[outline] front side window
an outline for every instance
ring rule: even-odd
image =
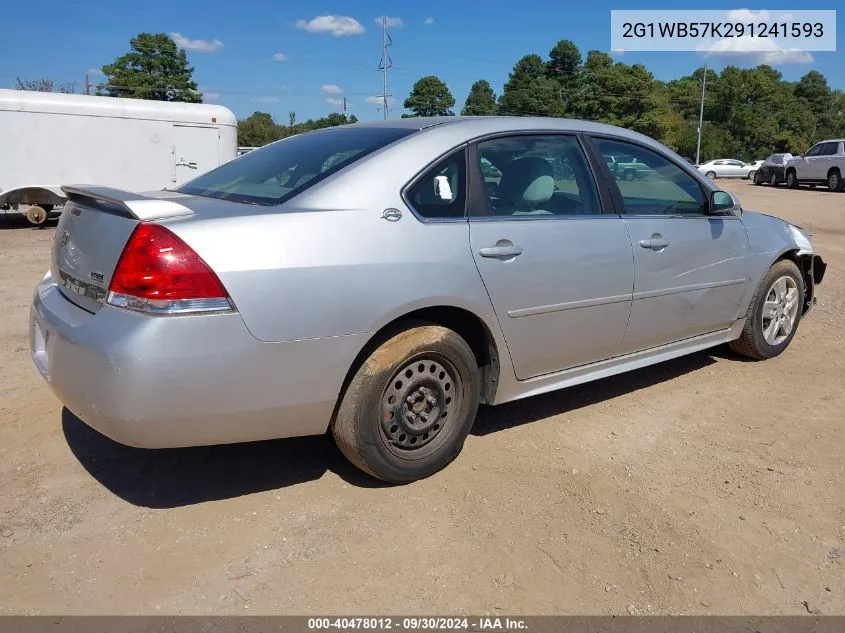
[[[466,198],[466,165],[465,150],[460,150],[439,162],[420,177],[407,191],[407,198],[414,211],[423,218],[432,219],[461,218],[465,216]]]
[[[479,142],[478,151],[481,172],[491,174],[484,177],[490,212],[494,216],[534,216],[589,215],[601,213],[596,186],[583,151],[577,139],[567,135],[527,135],[500,138]],[[488,164],[494,166],[496,175],[489,169]]]
[[[341,127],[314,131],[294,136],[250,152],[202,175],[182,185],[177,191],[187,194],[261,205],[280,204],[307,189],[323,178],[344,168],[367,155],[413,132],[413,130],[375,127]]]
[[[707,209],[706,198],[697,180],[678,166],[658,153],[640,146],[620,141],[595,137],[594,142],[602,154],[614,156],[629,155],[648,167],[647,177],[629,180],[619,179],[615,181],[624,204],[626,213],[652,215],[700,215],[705,213]]]

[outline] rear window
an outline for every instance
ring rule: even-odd
[[[414,132],[414,130],[376,127],[353,127],[314,131],[295,136],[252,151],[186,183],[176,191],[181,193],[261,205],[273,205],[282,203],[312,186],[327,176],[340,170],[371,153]]]

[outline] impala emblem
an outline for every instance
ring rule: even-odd
[[[383,211],[382,218],[391,222],[396,222],[402,218],[402,214],[400,210],[394,208],[390,208]]]

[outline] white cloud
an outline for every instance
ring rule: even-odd
[[[276,61],[281,61],[279,62],[287,61],[287,59],[286,55],[280,52],[279,53],[275,53],[273,56],[273,60]]]
[[[316,17],[310,21],[300,20],[295,24],[297,28],[313,33],[330,33],[335,36],[344,36],[361,34],[365,31],[364,27],[354,18],[345,16],[327,15]]]
[[[749,36],[744,36],[737,38],[727,38],[698,46],[697,50],[707,57],[717,56],[735,59],[740,62],[751,64],[765,64],[772,65],[813,63],[814,59],[811,53],[793,48],[781,49],[773,38],[753,38]]]
[[[343,89],[338,86],[334,84],[326,84],[321,87],[321,92],[324,94],[343,94]]]
[[[373,96],[369,96],[364,100],[368,103],[375,105],[382,106],[384,101],[382,96],[378,95]],[[388,104],[389,106],[395,103],[395,99],[388,97]]]
[[[199,39],[193,40],[184,36],[177,32],[171,32],[170,36],[178,46],[187,50],[192,50],[207,53],[213,53],[219,50],[223,47],[223,42],[216,38],[210,41]]]
[[[432,25],[436,22],[435,21],[433,17],[427,17],[424,21],[423,23],[426,25]]]
[[[343,106],[344,100],[340,98],[326,98],[326,102],[327,104],[339,107]],[[347,103],[347,107],[349,105],[348,101]]]
[[[381,26],[386,19],[386,26],[390,28],[400,28],[404,26],[402,19],[398,17],[382,16],[378,16],[374,21],[377,25]]]
[[[87,71],[87,74],[91,75],[95,75],[100,76],[98,75],[103,75],[102,69],[100,68],[92,68]]]
[[[769,11],[765,10],[756,11],[742,8],[742,9],[731,10],[727,12],[727,20],[735,22],[768,21],[770,19],[770,15]]]
[[[264,103],[268,104],[279,103],[280,99],[274,96],[267,96],[263,97],[259,97],[251,98],[249,102],[258,103]]]
[[[214,92],[203,92],[203,101],[208,102],[214,102],[218,101],[220,97],[220,93]]]

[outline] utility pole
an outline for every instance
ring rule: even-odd
[[[342,102],[343,113],[345,117],[346,116],[347,110],[347,99],[344,95]]]
[[[90,91],[91,85],[89,81],[89,76],[86,72],[85,77],[85,93],[86,95],[90,95]]]
[[[379,65],[379,69],[383,74],[383,90],[382,95],[384,120],[388,118],[389,102],[389,97],[391,96],[388,92],[388,70],[392,65],[392,61],[389,56],[388,49],[393,43],[388,33],[387,26],[387,18],[383,16],[382,21],[383,40],[382,49],[382,56]]]
[[[707,67],[705,64],[703,74],[702,89],[698,130],[697,142],[696,161],[696,165],[700,165],[700,150],[703,120],[703,113],[705,94]]]

